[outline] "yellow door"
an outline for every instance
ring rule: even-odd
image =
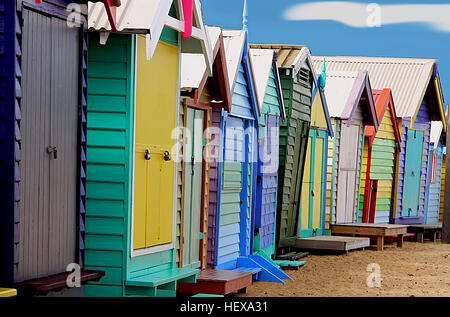
[[[160,42],[151,61],[147,61],[145,36],[138,36],[137,45],[137,65],[135,131],[135,165],[133,250],[140,249],[172,242],[173,224],[174,168],[173,153],[169,153],[175,142],[172,138],[172,132],[176,125],[178,65],[178,47]]]

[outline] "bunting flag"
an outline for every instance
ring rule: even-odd
[[[183,0],[182,4],[183,4],[184,25],[184,32],[182,32],[182,36],[185,38],[189,38],[192,34],[193,20],[193,6],[194,8],[193,0]]]

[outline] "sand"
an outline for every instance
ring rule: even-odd
[[[302,297],[315,296],[326,297],[330,296],[335,297],[353,296],[360,297],[388,297],[392,296],[409,297],[426,297],[430,296],[445,297],[450,297],[450,245],[441,244],[439,240],[435,243],[431,242],[420,243],[412,242],[404,242],[403,248],[397,248],[395,244],[385,244],[385,250],[381,252],[371,249],[352,251],[347,254],[331,255],[310,255],[306,258],[307,264],[296,271],[289,270],[285,271],[293,280],[286,280],[286,284],[266,282],[256,282],[248,288],[246,294],[237,294],[238,297]],[[381,287],[376,287],[377,278],[370,277],[369,282],[373,287],[368,286],[367,282],[368,276],[374,272],[367,272],[368,264],[377,263],[380,269]]]

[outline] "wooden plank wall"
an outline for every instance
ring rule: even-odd
[[[218,184],[220,149],[220,139],[221,137],[220,130],[222,115],[222,109],[213,108],[211,114],[211,140],[210,145],[211,161],[210,165],[209,188],[208,214],[207,257],[207,268],[213,268],[215,264],[215,258],[216,236],[217,233],[216,222],[218,195]]]
[[[374,223],[389,223],[389,218],[392,192],[394,159],[395,149],[395,140],[394,129],[390,109],[387,108],[383,117],[372,146],[372,155],[370,175],[370,179],[374,180],[378,180],[378,185],[375,216]],[[364,146],[364,156],[361,180],[358,219],[359,223],[362,219],[362,215],[367,164],[368,139],[366,138]]]
[[[337,179],[338,175],[337,168],[339,164],[340,135],[341,128],[339,119],[331,118],[331,123],[334,128],[334,138],[329,137],[328,142],[329,142],[327,160],[327,180],[326,203],[326,219],[325,228],[326,230],[330,229],[330,224],[333,224],[336,218],[337,190]]]
[[[425,205],[428,161],[429,144],[431,124],[428,105],[425,97],[424,100],[419,111],[415,122],[412,128],[425,130],[422,168],[421,183],[420,188],[419,211],[419,218],[413,220],[412,223],[422,223],[423,219]],[[397,174],[397,183],[396,204],[396,213],[395,223],[409,223],[412,221],[397,219],[401,216],[402,206],[404,170],[406,148],[407,136],[407,129],[410,125],[412,119],[406,118],[402,118],[401,137],[402,140],[401,145],[401,152],[399,156],[399,166]]]
[[[435,183],[429,183],[427,204],[426,215],[425,223],[435,223],[439,222],[440,201],[441,195],[442,164],[443,156],[442,151],[442,147],[440,143],[437,147],[430,151],[429,160],[430,170],[431,166],[433,152],[437,152],[436,172]]]
[[[123,292],[122,288],[125,274],[124,262],[126,247],[127,220],[131,203],[129,194],[132,156],[131,140],[133,112],[132,108],[134,97],[130,94],[134,72],[131,68],[131,37],[127,35],[110,35],[106,46],[99,44],[99,34],[92,34],[89,39],[89,93],[88,97],[89,109],[88,113],[87,190],[86,215],[86,233],[87,237],[85,261],[86,269],[103,270],[107,274],[98,282],[93,282],[85,287],[85,296],[122,296]],[[98,124],[96,118],[107,118],[116,117],[109,125],[102,126]],[[89,237],[98,239],[98,243],[89,242]],[[111,174],[111,169],[118,171]],[[116,122],[121,123],[111,125]]]
[[[302,68],[297,76],[294,80],[291,75],[292,70],[285,70],[280,72],[280,76],[287,116],[286,124],[282,124],[280,130],[280,169],[283,173],[279,173],[277,224],[277,229],[279,240],[283,240],[286,237],[295,237],[297,232],[298,206],[290,208],[291,201],[296,201],[300,202],[300,190],[298,190],[298,197],[291,197],[295,188],[295,184],[301,184],[301,179],[297,179],[293,172],[296,168],[294,165],[294,157],[298,156],[299,163],[297,167],[301,169],[298,173],[302,179],[305,162],[306,148],[309,132],[311,116],[312,96],[312,79],[310,71]],[[298,137],[300,137],[300,144],[298,149],[294,150],[295,142]]]
[[[177,267],[181,267],[182,241],[182,232],[184,201],[184,160],[180,160],[178,164],[177,187],[177,204],[176,227],[176,263]],[[186,127],[185,116],[186,106],[184,102],[182,102],[180,108],[180,126]],[[183,146],[179,148],[179,158],[183,158],[185,146],[184,134],[184,130],[182,128],[180,131],[180,140],[183,140]]]

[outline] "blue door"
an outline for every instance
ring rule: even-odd
[[[424,137],[424,131],[420,130],[408,129],[407,138],[406,154],[404,176],[403,199],[402,217],[415,217],[419,215],[419,201],[420,191],[421,175],[422,161]]]

